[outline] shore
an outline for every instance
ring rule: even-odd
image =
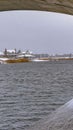
[[[31,62],[40,62],[51,61],[55,61],[68,60],[73,60],[73,58],[66,57],[64,58],[55,57],[49,58],[50,57],[45,58],[41,57],[43,58],[24,58],[26,57],[22,58],[12,58],[4,57],[0,57],[0,64],[14,63],[18,63]]]

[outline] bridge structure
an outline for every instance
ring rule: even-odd
[[[62,13],[73,15],[73,0],[0,0],[0,11],[4,11],[17,10],[30,10],[45,11],[49,11],[53,12]]]

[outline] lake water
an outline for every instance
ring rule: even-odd
[[[73,98],[73,61],[52,61],[48,62],[41,62],[35,63],[37,62],[30,63],[8,64],[2,65],[1,63],[0,68],[0,130],[24,130],[29,128],[38,121],[44,118],[52,112],[68,101]]]

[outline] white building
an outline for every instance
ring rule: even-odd
[[[16,52],[15,48],[14,50],[7,50],[7,53],[10,54],[15,54]]]

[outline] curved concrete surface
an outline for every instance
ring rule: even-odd
[[[58,109],[47,118],[42,121],[41,121],[35,125],[35,126],[30,129],[31,130],[73,130],[73,99]]]
[[[73,0],[0,0],[0,11],[16,10],[37,10],[46,11],[57,12],[69,14],[73,15]]]

